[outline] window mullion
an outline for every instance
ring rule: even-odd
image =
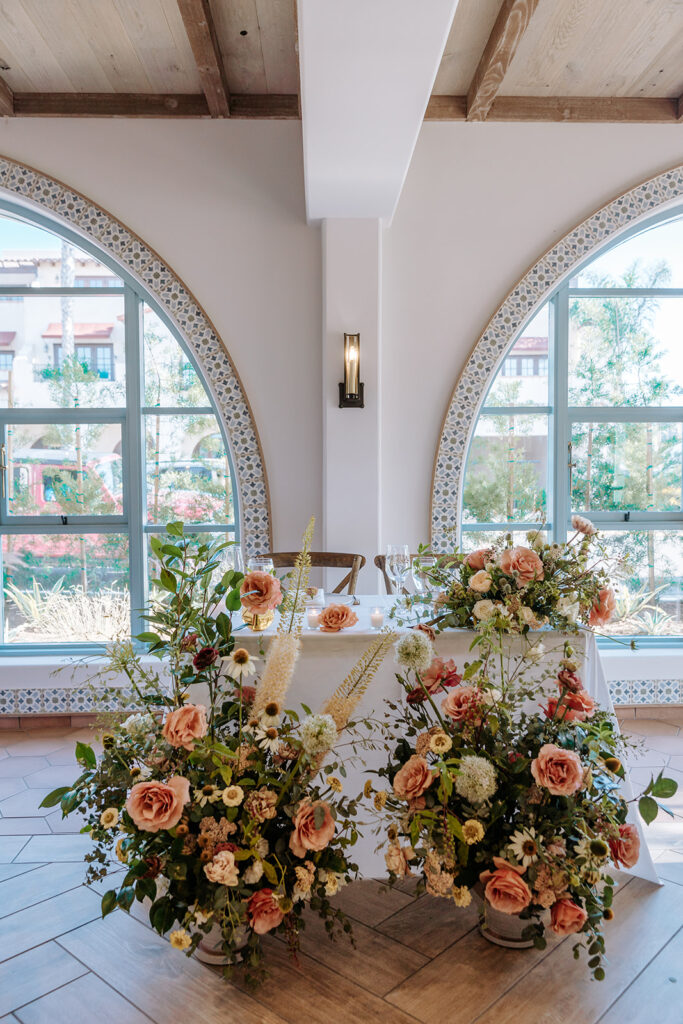
[[[558,543],[565,540],[571,500],[568,483],[569,424],[568,417],[568,349],[569,315],[568,288],[565,284],[557,293],[554,300],[554,335],[553,358],[554,364],[552,377],[554,416],[553,486],[553,536]]]
[[[133,635],[142,631],[141,612],[145,605],[146,585],[146,546],[143,532],[144,518],[143,512],[144,506],[143,476],[144,472],[144,443],[141,412],[143,401],[143,375],[141,338],[143,309],[141,299],[127,286],[124,297],[126,370],[126,415],[123,475],[128,521],[129,549],[129,584],[131,611],[131,628]]]

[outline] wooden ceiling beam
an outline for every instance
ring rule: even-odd
[[[0,116],[14,116],[14,95],[12,90],[2,77],[0,77]]]
[[[540,0],[504,0],[472,80],[467,97],[467,120],[480,121],[485,120],[500,89],[505,75]]]
[[[657,97],[525,97],[499,96],[492,102],[486,122],[554,122],[597,123],[674,123],[679,119],[680,100]],[[467,113],[468,107],[467,98],[463,96],[431,96],[424,120],[461,121],[468,120]]]
[[[178,5],[195,60],[211,117],[218,118],[231,116],[230,95],[224,65],[208,0],[178,0]]]
[[[677,121],[682,122],[683,120],[683,95],[681,95],[676,101]]]
[[[20,117],[102,117],[207,118],[211,116],[206,96],[199,94],[135,94],[113,93],[14,93],[13,115]],[[269,95],[235,94],[231,99],[233,117],[241,119],[298,119],[298,97],[294,95]]]

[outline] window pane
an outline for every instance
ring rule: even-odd
[[[3,536],[2,546],[5,622],[4,643],[106,642],[130,633],[130,605],[128,589],[128,538],[122,534],[58,535],[50,534]]]
[[[234,522],[234,513],[228,457],[216,417],[209,415],[160,415],[146,415],[146,476],[148,523],[161,523],[181,519],[186,522]]]
[[[624,636],[641,634],[666,636],[683,634],[683,531],[600,532],[611,559],[628,557],[621,580],[617,586],[617,613],[614,620],[606,627],[606,632]]]
[[[481,415],[470,449],[466,473],[463,512],[465,522],[536,521],[545,517],[547,484],[547,449],[548,417],[544,415]]]
[[[683,404],[683,359],[681,353],[681,325],[683,321],[683,298],[611,298],[606,296],[598,298],[570,298],[569,341],[569,404],[577,406],[662,406]]]
[[[121,424],[11,424],[7,430],[8,508],[10,515],[121,515],[123,506],[121,440]]]
[[[492,385],[485,402],[485,406],[549,405],[548,357],[549,349],[549,308],[546,304],[528,325],[509,351]]]
[[[468,552],[481,548],[489,547],[498,544],[503,545],[508,532],[500,531],[490,531],[476,530],[476,531],[462,531],[461,551]],[[528,534],[530,530],[541,529],[545,540],[549,539],[548,531],[539,524],[538,528],[529,526],[529,530],[511,530],[512,543],[516,546],[529,546]]]
[[[681,506],[682,425],[678,423],[573,423],[572,428],[572,509],[580,511],[622,509],[662,511],[679,510]]]
[[[173,539],[164,533],[145,535],[147,558],[147,579],[159,578],[160,564],[152,550],[150,541],[152,536],[157,536],[165,543]],[[234,542],[235,538],[234,532],[222,533],[212,531],[191,533],[186,530],[185,537],[207,544]],[[217,583],[220,577],[217,571],[213,584]],[[231,553],[235,548],[231,547],[226,550]]]
[[[683,288],[683,218],[679,217],[666,223],[652,227],[615,246],[590,264],[571,282],[572,286],[591,287],[597,284],[624,287],[654,286]]]
[[[144,332],[144,403],[148,406],[183,407],[200,407],[212,405],[210,400],[189,359],[177,340],[157,315],[146,306],[143,313]]]
[[[27,296],[17,303],[0,303],[0,351],[13,351],[12,374],[0,373],[0,407],[32,408],[107,407],[125,405],[125,336],[123,295],[106,296]]]
[[[0,217],[0,256],[2,263],[0,270],[0,286],[19,285],[23,287],[88,286],[121,287],[123,283],[111,270],[89,254],[49,231],[36,225],[2,213]]]

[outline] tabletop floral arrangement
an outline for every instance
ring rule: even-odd
[[[106,876],[112,856],[119,859],[121,872],[102,899],[102,916],[148,899],[150,922],[177,948],[211,962],[230,964],[241,956],[253,981],[263,976],[261,937],[271,931],[282,932],[295,952],[305,905],[322,915],[328,932],[350,931],[350,924],[329,898],[355,874],[351,850],[357,839],[356,802],[342,794],[343,764],[331,753],[394,637],[388,632],[377,637],[346,679],[317,712],[286,710],[285,701],[298,659],[313,526],[311,521],[285,598],[276,579],[260,573],[219,572],[222,544],[207,544],[185,536],[182,522],[169,524],[166,538],[150,538],[161,571],[153,584],[167,597],[157,601],[147,616],[149,630],[137,638],[167,668],[167,678],[150,668],[130,641],[112,646],[108,670],[126,673],[142,710],[115,725],[104,735],[102,756],[80,742],[75,753],[84,771],[72,785],[54,791],[42,802],[46,806],[60,805],[65,815],[83,809],[94,846],[89,855],[88,881]],[[280,622],[258,680],[256,659],[236,643],[231,616],[243,606],[259,615],[280,605]]]
[[[622,744],[614,718],[599,709],[582,686],[578,663],[567,639],[560,642],[554,695],[538,706],[542,691],[525,654],[513,656],[503,632],[490,626],[478,660],[458,671],[454,664],[435,657],[429,627],[419,627],[398,640],[396,649],[405,701],[390,705],[388,728],[397,745],[381,772],[389,787],[374,794],[379,819],[377,829],[387,835],[386,860],[392,884],[416,871],[420,880],[418,888],[465,908],[475,898],[481,907],[483,935],[502,944],[546,946],[545,929],[561,936],[576,935],[575,957],[586,946],[589,967],[597,981],[605,977],[603,923],[613,916],[614,881],[610,866],[631,868],[639,860],[639,829],[627,820],[627,804],[618,789],[624,776]],[[677,785],[660,774],[648,786],[638,805],[645,821],[652,821],[660,808],[656,799],[674,795]],[[593,591],[576,589],[585,607]]]
[[[435,567],[425,573],[437,592],[433,623],[438,629],[458,627],[478,628],[487,623],[506,632],[524,633],[546,626],[555,629],[576,631],[580,626],[604,627],[614,615],[616,603],[605,556],[595,525],[583,517],[576,515],[572,517],[573,535],[564,543],[549,543],[542,528],[527,533],[528,546],[514,545],[511,534],[506,535],[503,542],[465,554],[456,552],[451,556],[440,556]]]

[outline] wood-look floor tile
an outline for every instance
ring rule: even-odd
[[[61,730],[56,735],[47,730],[42,735],[40,729],[28,734],[8,737],[3,734],[3,746],[9,750],[10,756],[30,756],[43,757],[63,747],[67,738]]]
[[[333,904],[345,912],[348,916],[369,926],[373,927],[394,913],[412,902],[411,895],[389,888],[377,880],[361,880],[344,887],[333,899]]]
[[[331,941],[319,916],[314,913],[307,913],[305,922],[306,926],[301,936],[301,946],[302,952],[377,995],[383,996],[426,963],[428,959],[419,953],[358,922],[353,923],[354,948],[346,934]]]
[[[280,1014],[291,1024],[350,1024],[414,1024],[414,1019],[362,988],[305,955],[299,954],[297,964],[293,961],[285,945],[274,939],[267,939],[266,944],[269,981],[254,992],[254,997],[263,1005]],[[236,978],[235,983],[244,989],[244,981]]]
[[[378,925],[379,931],[430,958],[436,956],[476,926],[478,919],[476,908],[472,905],[467,908],[458,908],[451,902],[427,895],[423,895],[417,899],[411,897],[408,905]]]
[[[0,883],[6,880],[26,873],[35,870],[43,865],[29,864],[0,864]]]
[[[16,1011],[20,1024],[76,1024],[81,1021],[95,1021],[99,1024],[150,1024],[150,1018],[140,1011],[93,974],[89,973]]]
[[[24,836],[0,836],[0,864],[10,864],[26,844],[31,841]],[[43,862],[48,858],[37,858],[35,859]]]
[[[44,757],[28,756],[17,756],[13,755],[0,761],[0,779],[18,778],[22,778],[32,773],[48,766],[48,762]]]
[[[682,928],[637,978],[601,1019],[601,1024],[654,1024],[680,1024],[683,1019],[683,998],[681,992],[683,981],[683,930]]]
[[[84,886],[61,894],[4,918],[0,919],[0,962],[61,935],[100,916],[100,901],[95,893]]]
[[[44,788],[53,789],[63,786],[71,786],[81,773],[82,769],[68,764],[66,765],[52,765],[25,776],[25,781],[28,788]]]
[[[39,998],[56,988],[85,974],[87,969],[63,949],[52,942],[48,942],[0,964],[0,1014],[5,1014]]]
[[[51,834],[51,830],[49,824],[45,818],[39,817],[16,817],[10,818],[0,817],[0,836],[8,835],[19,836],[29,836],[37,834]]]
[[[270,1012],[193,959],[188,959],[153,932],[123,913],[117,913],[71,932],[60,939],[60,944],[138,1008],[149,1015],[158,1024],[225,1024],[228,1019],[238,1024],[283,1024],[283,1017],[276,1011]]]
[[[657,858],[656,865],[656,869],[659,877],[663,880],[683,885],[683,849],[679,851],[673,850],[666,850]]]
[[[67,746],[66,745],[53,752],[48,755],[45,760],[47,764],[55,766],[73,766],[77,773],[79,768],[78,764],[75,759],[75,742]]]
[[[37,862],[82,861],[85,853],[92,850],[93,844],[92,839],[87,835],[67,835],[42,835],[32,837],[16,857],[17,862]]]
[[[558,947],[482,1015],[479,1024],[513,1024],[535,1017],[542,1024],[595,1024],[629,985],[635,976],[646,967],[678,930],[683,919],[683,888],[670,884],[660,887],[635,878],[622,892],[615,904],[615,919],[605,930],[607,952],[606,979],[598,984],[586,984],[580,972],[587,972],[585,958],[578,962],[573,961],[571,939]]]
[[[85,872],[84,866],[77,863],[56,863],[45,865],[29,873],[0,883],[0,919],[54,896],[82,885]]]
[[[22,790],[14,795],[0,799],[0,811],[4,817],[44,817],[50,813],[50,809],[39,806],[45,797],[50,793],[52,789],[29,789],[22,786]]]
[[[23,792],[28,792],[25,783],[22,777],[17,777],[13,778],[6,778],[0,779],[0,802],[7,799]]]

